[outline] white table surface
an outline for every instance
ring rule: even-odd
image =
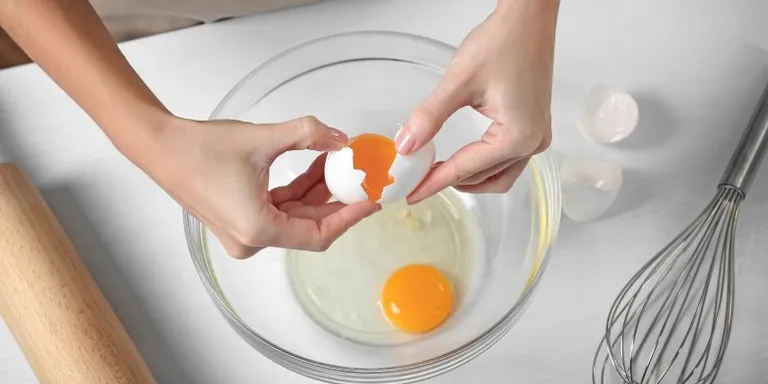
[[[631,273],[693,218],[707,203],[753,107],[761,86],[760,72],[768,62],[768,3],[763,0],[563,0],[557,38],[554,148],[561,156],[582,155],[613,161],[626,167],[623,193],[604,218],[582,225],[564,219],[549,268],[533,303],[518,325],[495,347],[471,363],[429,383],[589,383],[591,361],[609,303]],[[20,162],[41,189],[160,383],[312,383],[269,362],[239,339],[225,323],[202,288],[188,255],[178,205],[113,149],[94,123],[34,65],[0,71],[0,160]],[[308,7],[203,26],[122,44],[122,49],[144,79],[173,112],[192,118],[205,119],[227,91],[256,65],[292,45],[333,32],[367,29],[407,31],[455,44],[493,8],[493,0],[352,0],[330,1]],[[735,327],[719,383],[764,383],[768,374],[768,259],[764,254],[768,240],[758,238],[768,227],[768,169],[764,169],[747,201],[738,228],[738,272]],[[575,130],[571,107],[579,93],[599,83],[624,87],[639,98],[642,119],[637,133],[616,147],[599,147],[584,140]],[[0,383],[29,384],[37,381],[8,330],[0,322]]]

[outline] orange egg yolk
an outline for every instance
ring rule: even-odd
[[[384,188],[389,185],[394,183],[394,178],[388,174],[393,163],[397,153],[393,141],[387,137],[382,135],[369,133],[367,134],[362,134],[351,139],[348,145],[353,150],[353,167],[354,169],[363,171],[366,175],[361,185],[368,197],[369,201],[374,202],[378,201],[382,196]]]
[[[381,299],[383,310],[390,323],[402,331],[413,333],[421,333],[429,331],[440,325],[448,316],[453,306],[453,295],[451,286],[447,278],[437,269],[428,265],[408,265],[398,270],[389,277],[383,289]]]

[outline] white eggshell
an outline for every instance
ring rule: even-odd
[[[434,162],[436,154],[434,143],[430,141],[420,149],[406,156],[398,154],[395,158],[391,167],[389,173],[394,179],[394,183],[384,188],[380,202],[383,203],[388,203],[400,200],[405,198],[416,188],[429,172]]]
[[[430,141],[418,150],[406,156],[397,154],[388,172],[394,179],[393,184],[386,186],[382,192],[382,196],[377,203],[391,203],[405,198],[416,188],[429,172],[435,160],[436,152],[434,143]],[[353,149],[346,147],[338,151],[329,153],[325,165],[325,181],[329,190],[336,199],[345,204],[350,204],[368,200],[367,195],[361,185],[366,176],[364,171],[354,169],[353,160]]]
[[[368,196],[362,187],[362,183],[366,175],[363,171],[354,169],[353,162],[353,149],[346,147],[328,154],[325,165],[325,182],[332,195],[339,201],[345,204],[351,204],[368,200]]]
[[[564,214],[574,221],[584,222],[594,220],[603,215],[616,200],[620,192],[623,180],[622,169],[619,165],[611,163],[582,158],[570,158],[563,162],[560,168],[562,189],[562,210]]]
[[[582,103],[577,124],[582,134],[593,141],[604,144],[615,143],[628,137],[635,129],[638,123],[639,115],[639,108],[635,99],[625,91],[604,86],[597,86],[588,92]]]

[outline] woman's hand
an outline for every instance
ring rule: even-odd
[[[244,122],[226,121],[198,122],[169,117],[169,121],[147,145],[126,154],[186,209],[204,223],[217,236],[232,257],[247,258],[263,247],[270,246],[317,251],[322,251],[354,224],[378,210],[378,206],[365,202],[346,206],[338,202],[327,203],[331,196],[324,182],[324,171],[325,154],[318,156],[309,169],[286,186],[268,190],[269,171],[271,163],[285,151],[309,149],[319,151],[335,150],[345,145],[347,137],[339,131],[326,126],[314,118],[306,117],[275,125],[256,125]]]
[[[509,190],[522,172],[531,156],[546,149],[551,141],[550,113],[555,27],[559,0],[500,0],[496,11],[466,37],[458,49],[445,75],[433,93],[415,110],[397,139],[398,151],[402,154],[412,153],[433,138],[452,114],[463,106],[470,106],[494,121],[480,140],[464,147],[444,162],[437,164],[422,183],[408,198],[409,202],[416,203],[451,185],[463,192],[480,193],[503,193]]]
[[[338,203],[327,204],[330,195],[323,181],[324,156],[320,156],[308,170],[287,186],[268,191],[269,166],[284,151],[308,149],[323,151],[340,148],[347,141],[345,136],[312,118],[303,118],[276,125],[259,125],[229,121],[197,122],[174,117],[153,94],[127,62],[97,15],[87,0],[31,1],[0,1],[0,24],[19,44],[94,120],[118,149],[152,178],[185,208],[203,222],[221,241],[230,255],[240,258],[251,256],[262,247],[271,246],[318,251],[323,250],[350,227],[377,209],[374,204],[362,203],[348,206]]]

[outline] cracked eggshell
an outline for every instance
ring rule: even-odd
[[[346,147],[336,151],[328,153],[326,160],[324,169],[326,185],[334,198],[345,204],[351,204],[368,200],[368,197],[361,185],[366,175],[363,171],[354,169],[353,162],[353,149]]]
[[[388,173],[394,178],[394,183],[384,188],[381,199],[376,203],[389,203],[403,199],[414,190],[429,172],[435,159],[435,147],[433,142],[429,142],[420,149],[407,156],[397,154]],[[368,200],[368,197],[361,185],[366,175],[364,171],[354,169],[353,162],[353,149],[346,147],[337,151],[329,153],[325,165],[325,182],[333,197],[344,204],[351,204]]]
[[[421,182],[428,174],[435,160],[436,152],[434,143],[430,141],[420,149],[406,156],[400,155],[396,156],[390,169],[389,173],[394,179],[394,183],[384,188],[380,203],[387,203],[397,201],[406,198]]]

